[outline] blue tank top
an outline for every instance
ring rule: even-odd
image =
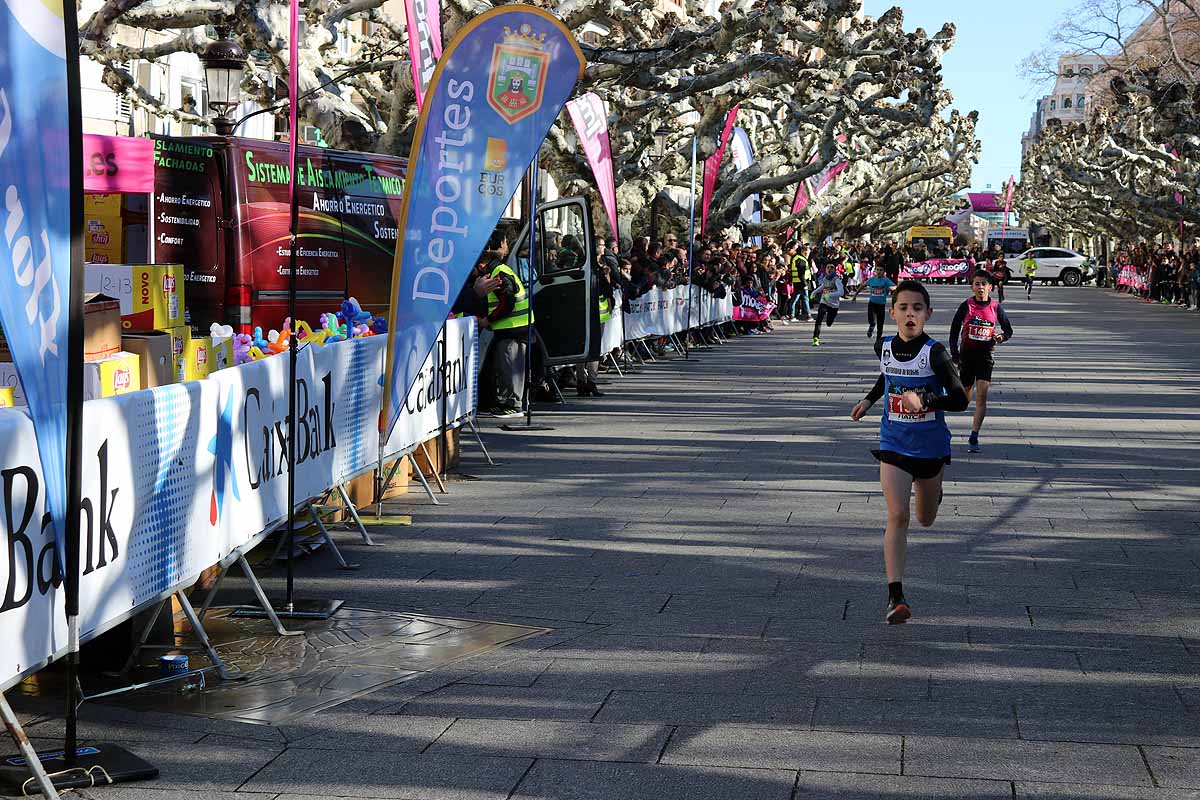
[[[945,390],[931,365],[931,349],[937,343],[931,338],[911,361],[899,361],[893,353],[891,345],[894,337],[889,337],[882,342],[880,368],[885,380],[885,408],[881,419],[880,436],[880,449],[894,452],[916,458],[938,458],[949,455],[951,436],[942,411],[928,411],[914,413],[904,411],[901,395],[905,392],[926,390],[934,395],[945,395]]]

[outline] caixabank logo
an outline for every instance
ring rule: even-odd
[[[503,41],[494,46],[489,78],[488,101],[492,108],[510,125],[535,113],[543,103],[545,82],[551,60],[544,48],[545,34],[534,34],[530,24],[524,22],[516,32],[505,26]]]

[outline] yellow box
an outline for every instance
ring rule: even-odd
[[[178,264],[152,265],[88,264],[84,271],[85,291],[103,293],[121,301],[122,330],[133,331],[164,330],[184,325],[184,268]]]
[[[201,380],[209,376],[210,370],[210,338],[206,337],[188,338],[184,346],[183,356],[178,365],[178,382]]]
[[[0,408],[16,407],[15,396],[15,389],[12,387],[0,387]]]
[[[13,395],[13,403],[17,406],[26,406],[27,404],[21,383],[14,363],[10,361],[0,361],[0,389],[8,389],[12,391]]]
[[[85,262],[99,264],[119,264],[123,259],[123,229],[121,217],[97,216],[85,216],[84,236]]]
[[[235,365],[233,343],[231,336],[222,338],[210,338],[209,363],[209,374]]]
[[[131,353],[122,352],[100,361],[84,362],[84,399],[89,400],[115,396],[141,390],[139,355]]]
[[[122,204],[123,196],[119,194],[84,194],[84,206],[85,216],[97,216],[120,217],[122,212]]]

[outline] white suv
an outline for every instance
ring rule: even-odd
[[[1022,262],[1031,255],[1035,260],[1037,265],[1036,280],[1043,282],[1049,281],[1069,286],[1078,286],[1094,277],[1094,269],[1086,256],[1067,249],[1047,247],[1032,248],[1008,261],[1010,279],[1022,280],[1025,275]]]

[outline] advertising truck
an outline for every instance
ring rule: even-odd
[[[279,328],[287,316],[290,269],[290,156],[287,142],[211,136],[191,138],[154,137],[155,186],[148,217],[153,262],[183,264],[187,310],[192,327],[206,329],[212,321],[232,325],[237,332]],[[299,146],[296,187],[298,195],[297,316],[316,328],[321,313],[337,311],[345,298],[353,296],[370,312],[381,315],[388,311],[395,248],[402,235],[397,226],[405,189],[406,159],[377,154]],[[592,272],[595,249],[587,199],[575,196],[550,203],[538,209],[543,228],[574,234],[581,243],[582,262],[533,284],[536,324],[551,363],[573,363],[595,354],[599,346],[598,321],[594,326]],[[542,253],[535,256],[534,273],[538,274]]]

